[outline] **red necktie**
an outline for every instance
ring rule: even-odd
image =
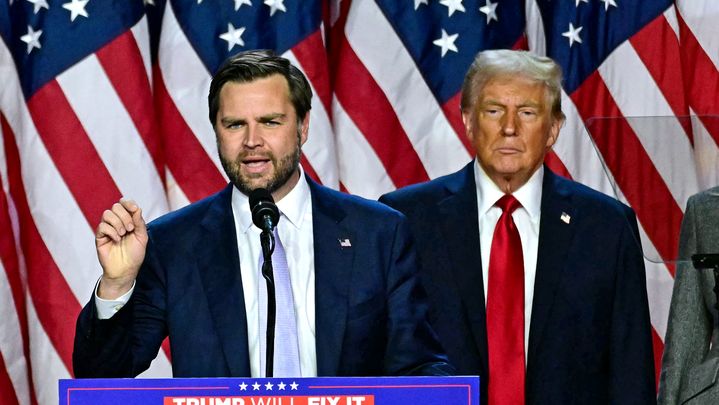
[[[503,211],[496,225],[492,241],[488,272],[487,327],[489,358],[489,384],[488,393],[489,405],[525,404],[525,364],[524,341],[524,272],[522,248],[520,236],[512,217],[512,212],[521,205],[512,195],[505,195],[494,204]]]

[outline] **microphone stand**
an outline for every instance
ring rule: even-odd
[[[274,344],[276,316],[276,310],[275,287],[273,272],[272,258],[272,254],[275,248],[275,241],[273,233],[267,230],[263,230],[260,236],[263,254],[264,262],[261,269],[262,275],[266,279],[268,303],[267,304],[267,319],[266,342],[266,361],[265,374],[266,378],[271,378],[273,374]]]

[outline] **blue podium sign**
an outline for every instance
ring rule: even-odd
[[[454,404],[479,405],[479,377],[350,377],[323,377],[319,378],[279,378],[261,379],[239,378],[139,379],[91,379],[59,380],[60,405],[118,404],[177,405],[404,405],[437,405]]]

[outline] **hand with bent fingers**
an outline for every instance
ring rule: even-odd
[[[114,299],[126,293],[131,288],[144,259],[148,238],[146,225],[142,216],[142,211],[134,201],[122,199],[117,203],[113,204],[112,208],[103,212],[102,220],[97,228],[95,238],[97,253],[100,264],[103,269],[103,274],[98,291],[98,296],[103,299]]]

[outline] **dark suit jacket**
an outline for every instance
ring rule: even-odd
[[[579,184],[562,178],[545,169],[542,196],[538,257],[527,358],[526,397],[528,404],[643,404],[656,402],[651,333],[643,262],[635,216],[632,210],[619,202]],[[480,374],[484,402],[489,378],[485,303],[479,237],[476,189],[472,162],[459,172],[422,184],[408,187],[385,195],[380,200],[406,214],[416,240],[421,265],[421,278],[430,298],[430,320],[458,374]],[[561,219],[564,213],[570,215],[569,224]]]
[[[174,377],[250,376],[244,298],[231,204],[232,186],[219,193],[154,221],[148,227],[150,242],[131,300],[109,320],[97,320],[94,300],[85,307],[78,318],[73,359],[76,377],[130,377],[143,372],[156,356],[163,339],[169,334]],[[314,239],[317,370],[319,376],[347,375],[352,376],[415,374],[444,374],[452,370],[427,322],[425,297],[416,277],[416,256],[411,244],[405,218],[401,214],[378,203],[339,193],[309,181],[312,199]],[[350,239],[351,247],[342,247],[338,241]]]

